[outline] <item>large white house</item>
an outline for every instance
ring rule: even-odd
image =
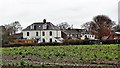
[[[23,38],[26,39],[35,39],[39,41],[39,43],[42,42],[48,43],[47,42],[49,43],[50,42],[61,42],[62,40],[61,34],[61,30],[50,22],[46,22],[45,18],[43,21],[44,22],[37,22],[30,25],[22,31],[23,33]]]

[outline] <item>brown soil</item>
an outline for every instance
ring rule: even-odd
[[[60,64],[58,63],[53,63],[55,62],[48,63],[50,62],[46,63],[48,62],[43,62],[41,58],[40,60],[40,57],[34,56],[28,55],[30,56],[19,56],[15,57],[9,56],[2,56],[2,58],[1,57],[0,59],[2,59],[2,62],[3,61],[12,62],[16,63],[14,62],[18,62],[22,60],[28,61],[36,64],[44,63],[47,64]],[[98,63],[104,65],[118,65],[118,61],[110,61],[104,60],[106,61],[100,60],[93,61],[87,60],[78,60],[82,63],[86,63],[84,62],[89,63],[91,64],[89,65],[97,65]],[[61,64],[65,65],[64,64],[72,65],[72,63],[67,62],[69,63],[65,62],[67,63],[62,62],[64,63],[59,63]],[[83,64],[81,65],[85,65],[87,64]],[[78,65],[79,65],[79,64],[78,63]]]

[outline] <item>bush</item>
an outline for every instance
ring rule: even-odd
[[[81,41],[82,40],[65,40],[63,43],[63,44],[68,45],[79,45]]]

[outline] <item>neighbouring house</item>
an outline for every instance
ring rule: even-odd
[[[85,29],[82,29],[81,34],[81,40],[86,40],[84,39],[92,40],[96,40],[96,36],[93,34],[92,34]]]
[[[62,37],[66,40],[73,39],[71,40],[76,40],[81,38],[81,33],[77,30],[79,29],[65,29],[63,30],[62,31]]]
[[[95,35],[90,34],[87,30],[83,29],[64,29],[66,30],[62,30],[62,37],[67,40],[69,39],[78,40],[76,39],[83,40],[87,39],[91,40],[95,40]]]
[[[106,36],[102,37],[102,40],[116,40],[120,39],[120,32],[115,32]]]
[[[23,39],[23,33],[16,33],[12,35],[11,36],[15,39]]]
[[[111,40],[118,40],[119,39],[120,41],[120,32],[115,32],[114,34],[108,35],[110,36],[106,39]]]
[[[116,37],[115,35],[114,39],[119,39],[120,41],[120,32],[115,32]]]
[[[61,30],[56,26],[54,25],[50,22],[47,22],[44,18],[43,22],[36,22],[28,26],[27,28],[23,29],[22,34],[23,32],[23,38],[26,39],[35,39],[40,43],[44,42],[42,43],[56,42],[62,42]]]
[[[96,38],[94,37],[96,36],[88,33],[86,34],[82,34],[81,40],[89,39],[90,40],[95,40]]]

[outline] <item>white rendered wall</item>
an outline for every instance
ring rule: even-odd
[[[50,37],[52,40],[52,42],[55,42],[55,37],[61,37],[61,31],[59,30],[60,31],[56,30],[42,30],[41,33],[41,41],[43,42],[42,38],[43,39],[45,39],[45,42],[50,42]],[[42,35],[42,32],[45,32],[45,36]],[[52,36],[50,36],[50,31],[52,31]]]
[[[43,30],[39,31],[23,31],[23,38],[32,39],[36,38],[40,38],[40,39],[42,43],[44,38],[45,40],[45,42],[50,42],[50,37],[52,40],[52,42],[55,42],[55,37],[61,37],[61,31],[59,30]],[[45,32],[45,36],[42,35],[42,32]],[[50,31],[52,31],[52,36],[50,36]],[[27,32],[29,32],[29,36],[27,36]],[[38,36],[36,36],[36,32],[38,32]]]

